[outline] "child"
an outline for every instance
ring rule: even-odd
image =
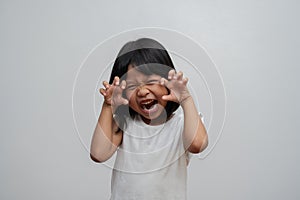
[[[118,200],[136,199],[140,200],[157,199],[171,200],[175,199],[182,200],[186,199],[187,166],[189,159],[189,153],[198,153],[204,150],[208,144],[207,133],[195,106],[193,99],[187,88],[188,79],[184,77],[182,72],[176,72],[169,54],[161,44],[152,39],[144,38],[124,44],[115,61],[109,82],[103,81],[104,88],[100,88],[100,92],[105,98],[91,144],[91,158],[96,162],[103,162],[108,159],[117,151],[112,177],[111,188],[111,200]],[[175,111],[181,106],[182,112]]]

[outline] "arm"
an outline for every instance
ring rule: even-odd
[[[91,159],[95,161],[96,162],[103,162],[110,158],[116,150],[117,148],[120,144],[122,140],[122,135],[123,135],[122,131],[116,132],[115,132],[118,128],[113,118],[111,106],[105,103],[104,102],[102,108],[92,139],[90,153]]]
[[[190,96],[182,102],[181,103],[184,113],[184,128],[183,135],[185,148],[188,149],[189,152],[194,153],[199,153],[201,152],[207,147],[208,143],[208,138],[206,130],[198,113],[196,108],[192,97]]]
[[[110,158],[116,150],[119,145],[121,144],[123,133],[122,131],[117,132],[118,128],[117,124],[113,118],[113,109],[122,104],[126,104],[129,102],[121,97],[122,91],[125,87],[125,82],[122,82],[121,87],[119,84],[119,79],[117,76],[111,86],[107,82],[103,82],[105,89],[100,89],[100,93],[104,96],[104,101],[100,115],[92,138],[90,150],[90,158],[96,162],[103,162]]]
[[[183,139],[184,145],[187,150],[192,153],[199,153],[207,147],[208,143],[208,138],[206,130],[201,120],[195,105],[193,99],[188,90],[186,86],[189,79],[183,77],[183,73],[181,72],[176,73],[174,70],[171,70],[168,75],[168,80],[162,78],[161,84],[169,88],[170,94],[163,96],[164,101],[165,100],[178,102],[182,106],[184,113],[184,122]]]

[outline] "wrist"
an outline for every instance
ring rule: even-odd
[[[102,109],[108,110],[113,114],[115,110],[113,109],[112,105],[104,101],[102,107]]]
[[[119,106],[113,106],[112,104],[108,103],[105,101],[103,103],[103,108],[111,110],[111,113],[114,114],[118,107]]]
[[[105,107],[111,107],[111,104],[105,101],[103,103],[104,108]]]
[[[192,99],[192,97],[193,96],[189,95],[185,97],[178,103],[181,105],[182,105],[189,101],[189,99]]]

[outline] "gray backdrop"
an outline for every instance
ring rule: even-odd
[[[203,160],[194,159],[189,167],[188,188],[189,199],[237,199],[300,199],[299,187],[300,183],[299,166],[300,159],[298,146],[299,138],[299,92],[298,88],[299,58],[299,1],[272,0],[220,1],[215,0],[195,1],[125,1],[121,2],[97,1],[2,1],[0,3],[1,100],[0,153],[1,162],[0,183],[0,199],[108,199],[110,188],[110,169],[100,164],[93,163],[78,137],[74,125],[72,111],[72,89],[74,80],[79,67],[93,47],[109,37],[122,31],[139,27],[158,27],[176,30],[189,36],[204,46],[217,65],[223,78],[227,94],[227,114],[225,126],[220,140],[210,155]]]

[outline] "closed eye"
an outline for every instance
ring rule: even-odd
[[[149,80],[148,79],[147,84],[158,84],[159,82],[159,80],[158,80],[152,79],[154,80]]]
[[[127,84],[126,89],[131,90],[135,90],[133,89],[137,88],[137,85],[128,85]]]

